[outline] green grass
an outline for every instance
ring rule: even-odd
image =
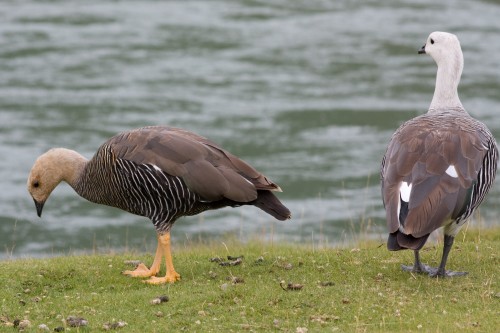
[[[120,271],[129,269],[124,260],[139,259],[150,265],[153,254],[119,254],[59,257],[48,259],[25,259],[0,262],[0,302],[0,331],[15,332],[19,329],[11,326],[14,320],[28,319],[32,325],[26,332],[40,332],[38,326],[45,323],[52,331],[59,326],[65,327],[64,319],[71,315],[86,318],[89,326],[78,328],[66,327],[65,331],[80,332],[102,331],[105,323],[124,321],[128,325],[117,330],[121,332],[253,332],[306,332],[357,332],[449,332],[454,330],[462,332],[497,332],[500,327],[500,229],[484,231],[469,231],[458,236],[450,257],[448,269],[468,270],[469,276],[451,279],[433,279],[402,272],[399,265],[413,262],[413,256],[411,251],[390,252],[380,243],[363,243],[353,248],[329,249],[314,249],[304,246],[253,242],[243,244],[233,241],[226,244],[196,245],[185,248],[174,248],[174,264],[183,279],[174,285],[154,286],[143,284],[140,280],[120,275]],[[442,245],[426,247],[422,252],[423,262],[436,266],[440,260]],[[225,257],[244,255],[243,263],[238,266],[223,267],[208,260],[212,257]],[[151,304],[151,299],[161,295],[168,295],[170,301],[157,305]],[[283,290],[288,282],[304,286],[299,290]],[[242,283],[233,284],[230,279],[234,277],[243,279]],[[256,262],[261,255],[265,260]]]

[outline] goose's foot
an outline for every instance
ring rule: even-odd
[[[430,277],[438,278],[439,277],[455,277],[464,276],[468,274],[468,272],[463,272],[453,271],[437,268],[432,268],[432,271],[428,273]]]
[[[141,277],[139,278],[151,277],[157,274],[157,270],[156,272],[147,268],[143,263],[140,263],[136,268],[136,269],[132,271],[130,270],[123,271],[122,274],[127,275],[133,277]]]
[[[419,265],[415,265],[411,266],[403,265],[401,266],[403,271],[405,271],[420,274],[427,274],[431,277],[455,277],[464,276],[468,274],[468,272],[460,272],[447,270],[429,266],[421,263]]]
[[[170,273],[169,273],[164,277],[159,277],[153,276],[148,279],[143,281],[143,282],[148,284],[157,285],[169,283],[173,283],[180,280],[180,276],[181,275],[174,271]]]
[[[415,273],[420,274],[429,274],[429,275],[433,272],[437,270],[437,269],[424,264],[423,264],[419,262],[414,265],[410,266],[406,265],[401,265],[401,267],[403,271]]]

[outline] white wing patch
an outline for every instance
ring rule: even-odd
[[[454,178],[458,178],[458,174],[456,168],[455,169],[454,165],[450,165],[446,170],[445,173]]]
[[[401,186],[400,187],[400,194],[401,200],[406,201],[404,202],[409,202],[412,185],[411,183],[409,184],[406,182],[402,182]]]

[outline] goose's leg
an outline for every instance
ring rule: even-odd
[[[166,267],[166,273],[165,277],[157,277],[153,276],[149,279],[143,282],[151,284],[156,284],[173,283],[176,281],[180,280],[180,274],[177,273],[174,268],[172,258],[171,251],[170,232],[159,236],[158,240],[162,247],[163,253],[165,257]]]
[[[149,269],[142,263],[139,264],[136,269],[132,271],[128,270],[121,273],[134,277],[149,277],[154,276],[158,273],[160,269],[161,261],[163,254],[163,246],[160,240],[160,236],[158,236],[158,243],[156,252],[155,257],[153,263]]]
[[[414,254],[415,258],[415,262],[413,266],[402,265],[402,270],[405,271],[422,274],[431,274],[433,268],[429,266],[424,264],[420,261],[420,258],[419,251],[415,249]]]
[[[444,239],[444,243],[442,259],[440,264],[438,268],[432,268],[432,271],[428,273],[432,277],[448,277],[463,276],[468,274],[468,272],[464,272],[446,271],[445,268],[449,253],[452,247],[454,241],[454,237],[449,235],[445,234]]]

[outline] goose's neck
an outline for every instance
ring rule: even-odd
[[[445,109],[451,109],[464,110],[464,109],[458,95],[458,87],[463,68],[463,57],[461,53],[456,55],[456,56],[445,61],[438,62],[438,68],[436,78],[436,82],[434,94],[429,110],[430,112]]]
[[[63,148],[59,148],[57,159],[57,164],[61,171],[62,180],[66,182],[73,188],[76,190],[82,174],[85,167],[88,161],[87,159],[75,151]]]

